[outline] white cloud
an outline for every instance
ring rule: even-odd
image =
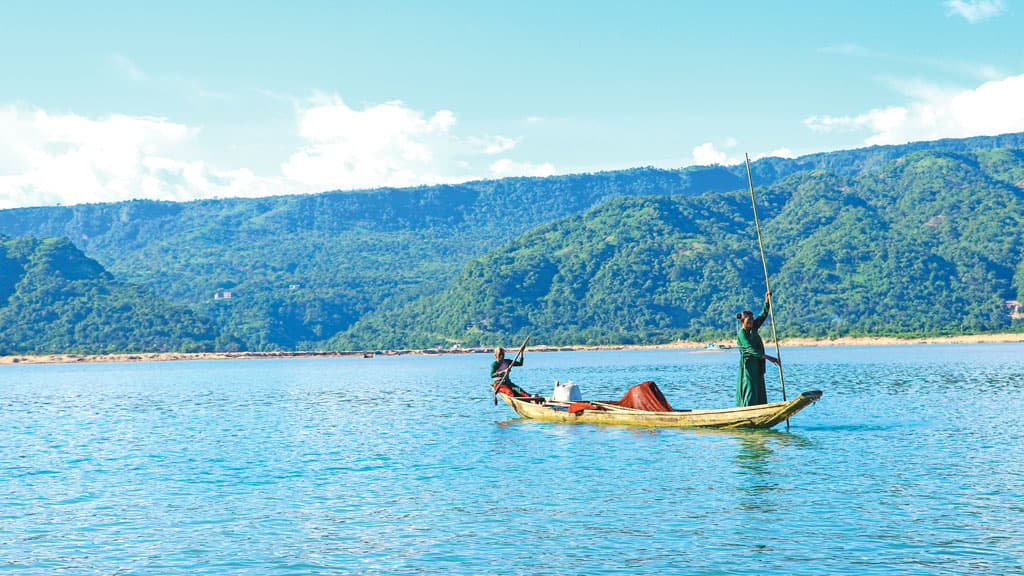
[[[854,116],[817,116],[806,119],[803,123],[813,130],[821,132],[850,131],[866,131],[870,134],[865,140],[865,144],[898,144],[912,141],[1000,134],[1024,130],[1024,108],[1018,104],[1024,100],[1024,74],[995,81],[987,82],[975,89],[957,92],[937,90],[917,90],[918,99],[904,106],[892,106],[876,109]]]
[[[964,18],[972,24],[997,16],[1005,10],[1005,5],[1003,0],[948,0],[943,4],[946,6],[948,15],[956,15]]]
[[[306,143],[282,165],[282,173],[289,179],[322,189],[346,189],[391,186],[395,187],[457,182],[481,177],[536,176],[554,174],[554,166],[546,163],[533,164],[503,159],[490,163],[486,174],[474,173],[469,158],[480,155],[494,156],[508,151],[519,145],[520,139],[503,136],[479,137],[460,137],[452,131],[458,122],[453,112],[442,109],[429,117],[404,105],[401,101],[392,101],[358,110],[350,107],[337,95],[318,95],[298,108],[299,134]]]
[[[298,108],[298,131],[305,144],[282,165],[282,172],[288,178],[313,187],[346,189],[385,186],[408,186],[437,183],[449,180],[451,129],[457,120],[449,110],[440,110],[428,118],[397,100],[358,110],[350,108],[337,96],[318,95],[311,101],[311,106]]]
[[[745,158],[719,150],[713,142],[707,142],[694,148],[692,154],[692,165],[701,166],[717,165],[730,166],[744,163]],[[779,148],[767,153],[757,153],[750,156],[751,161],[769,157],[793,158],[797,155],[789,148]],[[735,138],[730,137],[725,140],[723,146],[728,149],[735,148],[740,144]]]
[[[114,115],[98,120],[70,114],[51,114],[46,111],[15,106],[0,107],[0,209],[21,206],[117,201],[136,198],[183,200],[216,195],[245,195],[254,193],[259,183],[249,170],[219,171],[210,169],[201,162],[180,160],[180,154],[198,134],[197,129],[161,118]]]
[[[466,146],[461,148],[465,148],[465,153],[470,154],[475,154],[494,155],[506,152],[516,147],[522,138],[511,138],[503,136],[495,136],[486,138],[472,137],[465,139]]]
[[[0,105],[0,208],[40,205],[110,202],[139,198],[182,200],[212,197],[259,196],[340,189],[410,186],[512,176],[542,176],[556,173],[552,164],[525,162],[499,157],[516,147],[522,139],[505,136],[456,136],[456,115],[446,109],[427,115],[396,100],[353,110],[336,95],[320,95],[296,105],[295,133],[278,137],[298,136],[300,144],[278,164],[224,168],[205,162],[201,129],[163,118],[119,115],[97,118],[55,113],[20,105]],[[130,61],[117,60],[131,71]]]
[[[692,163],[699,166],[714,165],[731,165],[740,163],[742,161],[734,157],[730,157],[726,152],[718,150],[713,142],[707,142],[694,148],[692,152]],[[728,148],[736,147],[737,142],[732,138],[728,138],[725,145]]]
[[[493,178],[501,178],[519,176],[544,177],[556,174],[555,167],[550,163],[535,164],[515,162],[508,159],[501,159],[494,162],[490,165],[490,176]]]
[[[782,158],[795,158],[796,154],[793,150],[784,147],[766,153],[758,154],[750,158],[752,162],[759,159],[771,157]]]
[[[484,148],[484,154],[493,155],[502,153],[512,149],[519,143],[519,139],[515,139],[501,136],[499,136],[492,139]]]

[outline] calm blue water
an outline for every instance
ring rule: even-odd
[[[780,574],[1003,574],[1024,572],[1024,344],[783,349],[789,397],[804,389],[824,389],[822,401],[794,417],[790,431],[718,432],[539,423],[517,420],[505,405],[493,406],[487,386],[488,355],[232,361],[0,367],[0,574]],[[736,370],[735,353],[631,352],[530,353],[513,378],[527,389],[549,392],[555,379],[576,381],[588,397],[618,397],[633,382],[655,379],[675,407],[725,407],[733,401]]]

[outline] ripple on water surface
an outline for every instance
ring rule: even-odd
[[[1024,558],[1024,382],[1020,345],[785,350],[790,397],[803,389],[823,389],[825,398],[777,430],[724,432],[522,422],[492,400],[485,380],[490,358],[484,355],[358,359],[320,359],[1,367],[0,398],[0,568],[10,573],[239,574],[987,574],[1021,572]],[[632,383],[653,378],[677,408],[729,406],[736,372],[735,355],[646,351],[532,354],[515,379],[526,388],[546,392],[555,379],[577,381],[588,396],[617,397]]]

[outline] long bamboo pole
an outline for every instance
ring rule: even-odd
[[[774,314],[774,304],[772,300],[772,294],[764,247],[756,205],[755,196],[750,167],[749,155],[745,154],[747,174],[755,224],[763,267],[771,322],[772,334],[776,351],[776,356],[779,360],[777,365],[778,369],[783,398],[784,402],[787,398],[779,345],[776,330],[776,326]]]

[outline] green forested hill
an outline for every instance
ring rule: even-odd
[[[530,314],[529,294],[543,294],[544,322],[559,323],[550,336],[561,341],[652,339],[722,330],[721,314],[751,296],[737,294],[735,286],[761,268],[749,236],[749,201],[733,192],[747,188],[744,166],[709,166],[672,170],[644,169],[542,178],[518,178],[441,186],[178,203],[148,201],[0,210],[0,235],[67,238],[122,282],[141,286],[217,325],[216,347],[229,350],[305,349],[327,345],[362,348],[386,345],[400,347],[465,340],[467,324],[481,339],[515,327],[500,318]],[[820,154],[793,159],[767,158],[753,162],[754,180],[776,204],[764,208],[772,256],[782,275],[814,274],[808,266],[819,266],[855,287],[892,265],[897,273],[909,266],[925,266],[936,279],[949,279],[948,262],[961,266],[967,254],[945,254],[986,230],[968,229],[949,214],[933,214],[926,229],[934,234],[901,240],[937,252],[944,261],[898,261],[912,256],[902,248],[879,260],[893,248],[878,226],[901,227],[881,211],[900,210],[912,219],[948,195],[959,202],[977,186],[1003,186],[1016,191],[1024,173],[1019,150],[1024,146],[1024,133],[1001,136],[908,144]],[[507,310],[495,320],[476,312],[451,317],[447,328],[414,319],[416,309],[432,315],[430,304],[460,293],[472,300],[471,283],[487,284],[491,250],[514,259],[508,266],[523,270],[524,279],[508,281],[524,289],[525,307],[503,300]],[[870,314],[829,312],[802,310],[807,319],[791,328],[852,332],[880,329],[867,320]],[[926,152],[965,164],[943,177],[944,187],[935,199],[926,192],[931,170],[947,170],[941,162],[921,165],[922,175],[912,178],[893,176],[903,158]],[[988,269],[1004,282],[1009,269],[1012,286],[990,296],[1001,298],[1021,284],[1010,245],[997,257],[976,255],[980,291],[989,290]],[[536,234],[548,238],[555,255],[517,254],[519,242],[538,242]],[[572,283],[544,293],[547,273],[560,279],[571,272]],[[831,242],[837,263],[810,249]],[[657,241],[671,257],[671,265],[652,256]],[[866,307],[855,289],[841,305]],[[868,236],[846,241],[844,234],[861,227]],[[628,280],[621,290],[590,290]],[[830,304],[830,291],[808,299]],[[989,207],[971,204],[970,209],[987,217]],[[901,203],[889,197],[902,194],[918,199]],[[854,261],[863,267],[850,277]],[[795,298],[796,288],[779,293]],[[613,227],[630,220],[636,227]],[[692,286],[708,293],[685,293]],[[904,330],[891,322],[885,330]],[[228,291],[232,298],[213,298]]]
[[[187,203],[142,201],[108,204],[0,210],[0,232],[11,236],[66,236],[122,280],[147,286],[164,296],[216,320],[230,349],[264,350],[314,347],[376,309],[391,307],[444,288],[467,261],[505,243],[529,228],[569,214],[580,213],[608,198],[624,195],[694,193],[736,187],[738,177],[722,167],[677,171],[639,169],[601,174],[478,182],[461,185],[250,199],[213,200]],[[213,299],[225,291],[231,292],[231,299]]]
[[[180,306],[172,305],[145,288],[116,281],[100,264],[86,256],[65,239],[45,239],[25,238],[16,240],[0,237],[0,355],[22,353],[91,353],[170,350],[175,351],[192,351],[209,350],[215,347],[216,332],[209,321],[203,321],[192,312]]]
[[[916,152],[858,177],[842,177],[822,170],[795,176],[759,191],[759,208],[783,335],[941,334],[1014,328],[1005,301],[1024,297],[1024,154],[1019,150],[998,150],[967,154]],[[637,343],[726,336],[734,329],[734,313],[760,304],[764,283],[748,194],[740,191],[687,197],[614,199],[586,213],[532,230],[502,249],[470,262],[449,289],[388,312],[369,316],[335,341],[341,347],[370,342],[384,347],[407,341],[417,346],[476,345],[532,334],[537,343]]]

